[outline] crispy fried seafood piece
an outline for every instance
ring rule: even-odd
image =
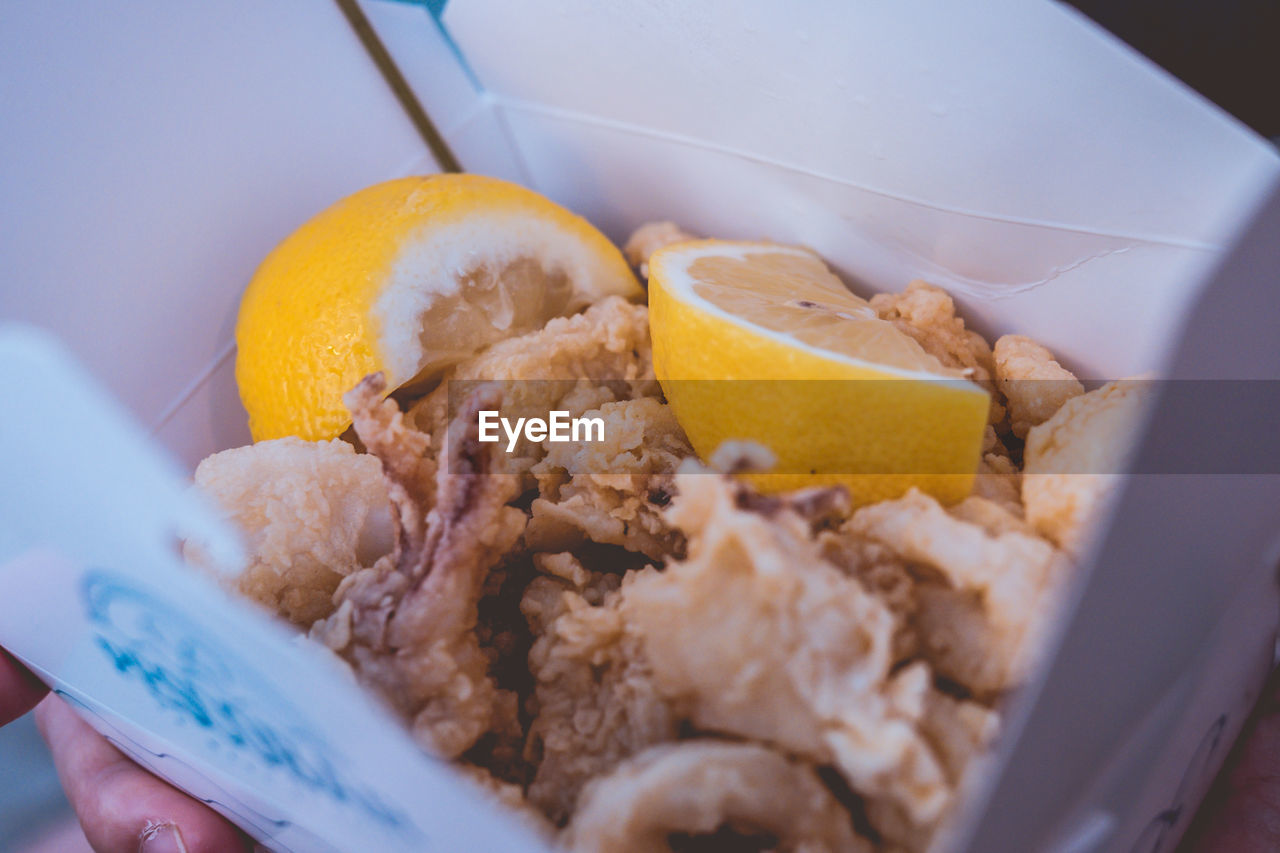
[[[947,367],[968,371],[968,377],[990,389],[995,367],[990,346],[982,335],[966,328],[963,319],[957,316],[953,299],[945,290],[917,279],[899,293],[883,293],[874,295],[869,302],[880,318],[891,322],[894,326],[920,343],[923,348]]]
[[[855,833],[848,813],[823,785],[812,768],[759,745],[706,740],[696,740],[652,747],[588,786],[576,815],[562,838],[567,849],[580,853],[663,853],[677,849],[673,839],[706,840],[708,849],[738,849],[734,837],[747,841],[766,839],[770,850],[812,853],[871,853],[873,847]]]
[[[695,235],[686,232],[673,222],[662,221],[643,224],[631,234],[624,247],[624,253],[631,266],[636,268],[643,279],[648,279],[648,260],[654,253],[665,246],[696,239]]]
[[[982,499],[969,498],[955,516],[949,513],[932,498],[912,489],[905,497],[860,508],[841,529],[841,533],[879,542],[904,561],[938,573],[945,582],[943,586],[922,584],[917,589],[918,608],[917,627],[927,658],[939,673],[979,693],[988,694],[1019,684],[1033,664],[1039,645],[1038,630],[1047,625],[1066,559],[1045,540],[1028,532],[1017,517]]]
[[[974,701],[956,699],[936,690],[930,690],[925,697],[921,731],[942,759],[948,780],[956,787],[960,785],[971,758],[985,750],[997,734],[999,715],[994,711]],[[883,798],[871,798],[863,803],[868,820],[887,844],[888,849],[922,853],[927,849],[939,825],[938,821],[922,824],[915,822],[897,804]]]
[[[369,566],[392,548],[392,515],[387,490],[376,458],[357,454],[343,441],[309,442],[296,438],[282,438],[215,453],[199,463],[194,478],[197,489],[211,497],[246,537],[248,561],[234,581],[237,590],[303,628],[332,611],[332,595],[342,578],[362,567]],[[189,542],[184,551],[197,565],[203,562],[198,546]]]
[[[1067,402],[1052,418],[1028,432],[1022,490],[1027,519],[1044,535],[1075,556],[1086,543],[1089,524],[1121,482],[1120,470],[1140,428],[1148,399],[1147,384],[1140,380],[1118,380]]]
[[[1000,399],[999,389],[993,379],[995,367],[990,346],[983,336],[974,331],[966,329],[964,320],[957,316],[954,301],[945,290],[916,279],[901,293],[883,293],[872,296],[870,304],[880,318],[889,321],[901,331],[913,338],[930,354],[936,357],[943,366],[966,371],[967,377],[992,393],[988,418],[990,423],[1003,426],[1007,413]]]
[[[947,509],[953,517],[980,527],[993,537],[1012,532],[1032,536],[1037,535],[1033,527],[1023,518],[1020,506],[1015,509],[1004,503],[980,495],[974,494]]]
[[[346,398],[362,443],[382,461],[396,509],[397,539],[393,555],[344,579],[335,596],[337,611],[313,627],[313,635],[349,661],[362,681],[372,686],[411,721],[413,735],[430,751],[449,758],[459,755],[487,731],[512,727],[516,714],[516,695],[498,689],[488,674],[489,662],[476,636],[477,608],[489,570],[517,543],[525,525],[525,513],[505,505],[520,493],[518,477],[492,474],[489,455],[494,445],[479,444],[476,433],[477,410],[495,405],[482,391],[468,400],[446,436],[438,466],[424,459],[425,437],[407,428],[394,402],[381,399],[386,384],[380,373],[364,379]]]
[[[525,538],[534,551],[556,551],[574,547],[583,541],[619,545],[658,561],[683,549],[682,536],[665,523],[662,513],[673,489],[672,476],[680,461],[693,453],[669,406],[648,397],[605,404],[582,417],[602,419],[604,441],[551,444],[546,456],[532,468],[541,496],[532,503],[532,518]]]
[[[550,320],[541,330],[498,342],[452,370],[438,388],[416,403],[409,412],[409,421],[428,434],[438,435],[449,420],[450,383],[468,383],[457,386],[468,390],[481,382],[497,384],[502,394],[493,407],[509,417],[534,415],[544,418],[550,410],[566,410],[572,418],[608,402],[661,394],[652,369],[647,306],[631,304],[616,295],[597,302],[580,314]],[[522,441],[514,454],[518,458],[539,459],[542,447]],[[454,406],[460,401],[455,387]]]
[[[1023,508],[1021,494],[1021,472],[1008,456],[995,453],[985,453],[980,462],[977,474],[974,479],[973,496],[981,497],[999,505],[1010,513],[1019,517],[1023,517]]]
[[[915,623],[917,610],[916,583],[905,563],[886,547],[872,541],[845,535],[836,530],[825,530],[819,533],[817,540],[825,559],[859,581],[865,589],[885,604],[894,617],[894,629],[892,639],[892,660],[894,667],[919,655],[919,643]]]
[[[1011,431],[1020,438],[1024,438],[1030,428],[1046,421],[1069,400],[1084,393],[1083,386],[1072,373],[1059,364],[1048,349],[1027,337],[1016,335],[1006,335],[997,340],[993,353],[997,383],[1007,402]]]
[[[616,587],[617,575],[606,576],[615,581],[614,589],[601,591],[601,582],[568,553],[535,557],[535,563],[559,577],[574,577],[573,589],[549,576],[533,580],[520,604],[537,638],[529,654],[529,668],[535,679],[535,715],[528,735],[527,756],[540,762],[528,792],[529,800],[555,821],[563,821],[571,812],[583,785],[641,749],[676,737],[677,719],[657,691],[637,636],[620,613],[621,594]]]
[[[688,558],[669,562],[664,572],[639,576],[623,591],[623,616],[639,631],[657,686],[700,729],[762,740],[819,763],[833,763],[858,793],[885,797],[899,804],[919,822],[933,821],[947,809],[951,794],[938,759],[915,731],[931,676],[923,664],[912,665],[891,677],[895,620],[889,607],[823,558],[806,521],[783,504],[765,503],[759,512],[741,508],[748,490],[689,461],[676,476],[677,493],[668,518],[688,536]]]

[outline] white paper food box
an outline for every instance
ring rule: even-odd
[[[295,226],[339,197],[378,180],[439,169],[417,128],[337,4],[304,1],[144,2],[124,4],[15,4],[0,31],[5,133],[0,135],[0,255],[5,261],[0,318],[46,327],[61,343],[10,326],[0,339],[0,642],[38,668],[123,748],[281,850],[540,850],[538,842],[478,797],[445,766],[427,759],[323,656],[180,567],[174,537],[198,534],[226,553],[235,547],[183,487],[186,469],[209,452],[248,441],[232,375],[232,327],[240,292],[261,257]],[[1036,336],[1088,377],[1152,374],[1191,381],[1280,379],[1280,199],[1275,149],[1068,8],[1050,2],[742,3],[439,0],[422,3],[363,0],[358,7],[464,169],[519,180],[585,215],[617,240],[642,221],[668,217],[699,233],[809,244],[862,290],[896,290],[918,276],[950,289],[977,329]],[[1155,851],[1175,846],[1271,668],[1280,603],[1280,465],[1243,456],[1277,425],[1225,402],[1194,417],[1161,400],[1134,460],[1138,471],[1160,471],[1160,455],[1216,447],[1205,471],[1130,476],[1072,594],[1051,661],[1010,708],[1004,736],[945,845],[968,851]]]

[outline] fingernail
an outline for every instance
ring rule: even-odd
[[[179,829],[174,823],[149,823],[140,836],[139,853],[187,853],[187,849]]]

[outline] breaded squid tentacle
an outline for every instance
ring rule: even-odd
[[[430,436],[406,425],[404,417],[393,400],[384,399],[387,385],[384,373],[378,372],[367,376],[343,397],[343,401],[352,414],[354,429],[367,450],[379,459],[395,510],[396,542],[393,559],[397,567],[421,563],[426,529],[425,515],[432,507],[435,496],[436,463],[428,454],[431,442]]]
[[[349,397],[358,434],[383,464],[397,510],[400,544],[393,558],[346,578],[335,595],[338,610],[312,632],[351,662],[361,680],[373,686],[411,721],[414,735],[430,750],[445,757],[457,757],[489,729],[516,724],[515,695],[499,690],[488,673],[489,663],[475,631],[478,604],[487,574],[518,541],[526,524],[523,511],[505,505],[520,493],[520,480],[517,476],[493,474],[489,452],[478,440],[478,410],[494,406],[493,391],[484,386],[468,397],[449,428],[439,465],[422,457],[430,439],[405,425],[393,402],[381,400],[382,380],[376,376],[365,379]]]
[[[497,386],[481,386],[464,401],[449,427],[436,480],[435,505],[427,517],[423,551],[417,562],[399,565],[400,572],[418,580],[395,615],[389,633],[394,646],[446,638],[471,630],[475,624],[475,610],[489,568],[514,545],[524,525],[524,513],[505,505],[520,495],[522,479],[516,474],[493,473],[491,454],[497,445],[483,445],[478,438],[478,411],[495,408],[502,398]]]

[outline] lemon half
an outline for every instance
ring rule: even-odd
[[[551,317],[571,314],[608,294],[640,299],[644,294],[619,250],[587,221],[534,192],[504,181],[466,173],[398,179],[369,187],[332,205],[291,234],[263,261],[243,295],[237,325],[236,378],[255,441],[289,435],[315,440],[336,437],[351,422],[341,396],[369,372],[386,371],[389,389],[432,378],[490,343],[542,327]]]
[[[945,501],[957,501],[969,493],[979,459],[988,410],[987,392],[924,351],[918,343],[878,316],[866,301],[851,293],[815,254],[805,249],[772,244],[706,240],[678,244],[661,249],[650,260],[649,298],[655,372],[678,419],[698,453],[706,459],[725,440],[752,440],[769,448],[777,459],[776,473],[751,476],[756,485],[768,491],[836,483],[845,484],[858,504],[899,496],[913,485]]]

